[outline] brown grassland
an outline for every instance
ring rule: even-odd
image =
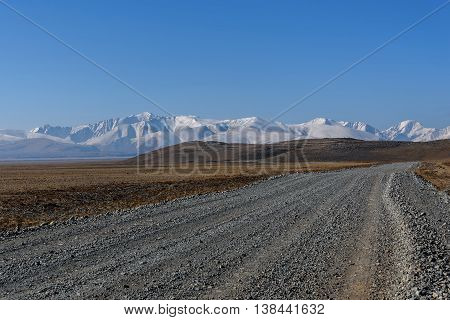
[[[446,192],[450,194],[450,158],[445,160],[437,161],[432,161],[422,162],[420,166],[416,170],[416,174],[429,181],[438,189]]]
[[[28,227],[78,217],[94,215],[116,210],[130,208],[197,194],[223,191],[241,187],[255,181],[283,173],[328,170],[365,166],[373,164],[366,162],[332,162],[310,163],[308,167],[303,164],[259,164],[255,163],[221,164],[195,164],[176,165],[137,169],[135,165],[112,162],[57,163],[46,163],[0,164],[0,230]]]

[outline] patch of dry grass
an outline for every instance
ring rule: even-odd
[[[440,161],[436,161],[424,162],[417,168],[415,172],[420,176],[426,180],[432,183],[436,188],[440,190],[445,191],[450,194],[450,159]]]
[[[327,170],[365,166],[372,165],[369,163],[344,162],[338,163],[334,162],[312,163],[308,166],[301,164],[286,164],[278,165],[247,163],[188,165],[142,168],[138,171],[136,167],[112,162],[106,163],[64,163],[0,165],[0,229],[21,228],[75,217],[99,214],[115,210],[135,207],[191,195],[235,189],[264,178],[282,173]]]

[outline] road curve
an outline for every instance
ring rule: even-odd
[[[450,298],[449,250],[450,246],[450,210],[449,197],[418,178],[411,171],[412,164],[391,164],[375,167],[319,173],[295,174],[269,179],[237,190],[187,198],[151,206],[44,226],[33,229],[0,234],[0,298],[5,299],[339,299]]]

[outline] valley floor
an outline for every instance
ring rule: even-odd
[[[0,164],[0,230],[20,229],[32,226],[75,218],[96,215],[112,211],[131,208],[192,195],[223,191],[238,188],[258,180],[288,172],[327,170],[365,166],[371,164],[360,162],[321,162],[308,165],[283,163],[279,165],[272,164],[240,163],[218,164],[188,164],[154,167],[139,167],[129,164],[124,165],[119,162],[90,162],[83,162],[61,163],[63,162],[38,163]]]

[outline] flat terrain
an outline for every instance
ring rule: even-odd
[[[223,164],[214,163],[206,164],[201,163],[180,165],[141,167],[131,164],[123,164],[119,162],[102,162],[62,163],[43,163],[0,164],[0,230],[21,228],[79,217],[95,215],[116,210],[136,207],[191,195],[228,190],[241,187],[252,182],[285,172],[328,170],[368,165],[367,163],[351,162],[327,163],[329,162],[313,163],[307,166],[300,164],[292,164],[268,165],[255,163]]]
[[[0,233],[0,298],[111,299],[159,299],[238,298],[242,299],[381,298],[450,298],[449,228],[450,212],[449,195],[436,190],[413,173],[415,164],[399,163],[366,168],[316,173],[292,174],[263,181],[232,191],[203,195],[125,211],[48,225],[34,229]]]

